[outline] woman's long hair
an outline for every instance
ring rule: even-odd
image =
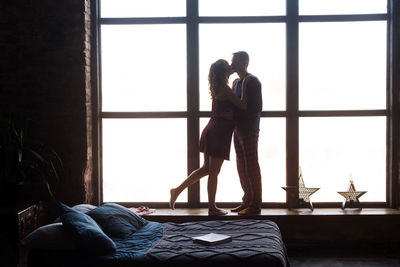
[[[209,82],[209,88],[211,97],[213,100],[218,93],[218,89],[221,85],[225,85],[228,83],[228,79],[229,65],[227,61],[223,59],[219,59],[211,65],[209,72],[208,78]]]

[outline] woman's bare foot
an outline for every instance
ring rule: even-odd
[[[216,207],[214,208],[209,208],[208,214],[211,215],[226,215],[228,212],[222,209]]]
[[[171,189],[170,192],[170,198],[169,205],[171,209],[174,209],[175,203],[176,200],[178,196],[176,194],[176,189]]]

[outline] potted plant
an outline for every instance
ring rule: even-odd
[[[54,200],[54,188],[58,180],[63,169],[61,160],[55,151],[46,145],[27,136],[22,127],[17,127],[12,119],[0,117],[0,189],[0,204],[19,204],[26,202],[37,200]]]

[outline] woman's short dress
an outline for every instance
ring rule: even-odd
[[[233,132],[234,128],[234,121],[222,118],[217,115],[224,111],[232,110],[232,105],[229,101],[225,100],[220,100],[214,99],[212,102],[212,108],[211,117],[207,125],[203,130],[201,135],[199,148],[201,153],[202,152],[207,155],[219,157],[229,160],[232,137]]]

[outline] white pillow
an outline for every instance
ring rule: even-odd
[[[21,242],[22,245],[30,249],[60,250],[74,250],[78,249],[66,232],[64,232],[63,225],[60,221],[59,223],[54,223],[45,225],[35,230],[25,237]]]

